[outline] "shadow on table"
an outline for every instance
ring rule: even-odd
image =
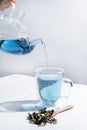
[[[0,103],[0,112],[21,112],[24,111],[22,112],[27,111],[33,111],[38,110],[42,108],[40,104],[40,101],[38,100],[26,100],[22,101],[11,101]]]

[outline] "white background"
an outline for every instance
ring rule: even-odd
[[[43,39],[46,45],[47,49],[48,57],[48,61],[49,65],[54,66],[60,67],[65,69],[65,76],[70,78],[76,83],[78,83],[87,84],[87,57],[86,59],[87,53],[87,1],[85,0],[19,0],[19,1],[16,6],[18,6],[15,8],[17,8],[15,12],[17,15],[17,13],[21,8],[26,14],[22,21],[27,27],[28,29],[28,33],[30,40],[36,39],[39,38]],[[23,56],[15,56],[7,54],[0,52],[0,75],[4,75],[10,73],[20,73],[31,74],[34,69],[40,66],[44,66],[44,62],[43,56],[44,58],[44,53],[42,53],[43,49],[39,44],[35,49],[36,50],[29,55]]]

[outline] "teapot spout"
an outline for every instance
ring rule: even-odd
[[[32,41],[30,41],[30,47],[33,47],[37,45],[38,43],[43,44],[45,43],[41,40],[43,39],[36,39]]]

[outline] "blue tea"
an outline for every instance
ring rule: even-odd
[[[29,53],[33,50],[34,46],[30,46],[30,43],[28,39],[26,38],[27,39],[23,38],[18,38],[20,39],[12,39],[4,40],[0,40],[0,50],[2,50],[6,52],[19,55],[20,54],[25,54]]]
[[[51,75],[53,76],[49,75],[51,76],[42,76],[37,78],[38,86],[39,93],[42,103],[46,106],[53,106],[60,96],[61,86],[62,80],[60,77],[59,79],[57,75]]]

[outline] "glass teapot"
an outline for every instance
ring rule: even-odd
[[[10,14],[3,14],[3,11],[1,11],[0,18],[0,50],[10,53],[18,55],[22,54],[26,54],[31,52],[33,50],[37,43],[39,43],[43,44],[43,41],[41,39],[37,39],[32,41],[29,40],[27,33],[27,27],[23,25],[20,21],[22,18],[24,14],[21,12],[20,11],[19,17],[15,19],[13,16],[14,11],[15,7],[14,3],[13,5],[12,3],[11,12]]]

